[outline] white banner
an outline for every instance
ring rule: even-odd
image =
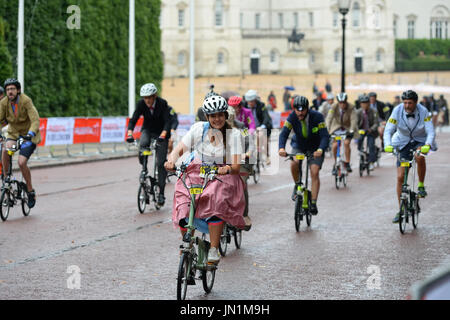
[[[127,118],[123,117],[116,117],[114,118],[102,118],[101,138],[100,143],[116,142],[124,142],[127,128],[126,127]]]
[[[273,128],[280,128],[281,113],[279,112],[275,112],[271,111],[269,113],[272,119]]]
[[[58,145],[73,144],[74,119],[75,118],[68,118],[48,118],[47,123],[45,146],[54,145]]]
[[[178,129],[180,129],[189,130],[192,125],[194,124],[195,120],[195,115],[185,115],[179,114],[178,117],[179,124],[177,128]]]

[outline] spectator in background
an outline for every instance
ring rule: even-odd
[[[434,98],[434,94],[430,94],[429,99],[431,107],[432,117],[432,121],[435,128],[437,125],[438,116],[439,110],[437,103],[437,102]]]
[[[4,91],[3,87],[0,86],[0,100],[2,100],[5,95],[4,96]]]
[[[173,108],[174,107],[168,106],[169,107],[169,111],[171,122],[171,137],[169,138],[168,147],[168,154],[170,154],[171,153],[173,149],[173,145],[174,141],[173,139],[177,128],[179,123],[177,114]]]
[[[401,103],[402,103],[401,98],[400,100],[400,96],[396,95],[398,96],[395,96],[393,104],[392,102],[393,107],[395,107]]]
[[[317,94],[319,90],[316,84],[316,82],[314,82],[313,85],[313,94],[316,95]]]
[[[276,98],[273,91],[271,91],[268,97],[267,102],[268,100],[268,104],[269,111],[271,111],[275,110],[277,106],[276,103]]]
[[[283,95],[284,111],[289,111],[291,110],[290,101],[291,95],[288,89],[285,89],[285,91]]]
[[[331,84],[328,79],[326,81],[325,90],[327,94],[330,94],[332,92],[332,88]]]
[[[311,108],[315,110],[316,111],[318,111],[320,106],[321,106],[324,101],[323,96],[322,97],[323,93],[320,91],[319,91],[315,93],[316,95],[316,99],[313,100]]]
[[[443,124],[446,125],[450,124],[449,123],[449,118],[448,105],[446,100],[444,97],[444,95],[440,95],[439,100],[437,100],[438,109],[441,111],[439,112],[443,112],[444,120]]]
[[[327,96],[327,100],[322,103],[318,110],[324,117],[326,119],[328,112],[331,108],[334,103],[334,96],[332,93],[328,93]]]

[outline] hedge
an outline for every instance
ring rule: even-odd
[[[6,44],[4,36],[5,35],[4,30],[4,22],[2,18],[0,16],[0,79],[5,79],[12,74],[12,65],[11,56],[7,47]],[[3,86],[3,80],[0,84],[0,86]]]
[[[429,71],[450,70],[450,40],[436,39],[402,39],[395,41],[396,53],[396,71]]]
[[[25,0],[25,92],[32,98],[42,117],[69,116],[108,116],[128,114],[128,28],[129,0],[79,0],[75,1],[63,0],[41,1]],[[159,27],[160,0],[136,0],[136,95],[138,99],[140,86],[148,82],[153,82],[160,88],[163,75],[163,68],[160,47],[160,39],[161,35]],[[17,16],[18,12],[17,1],[1,1],[0,6],[0,14],[5,22],[5,36],[7,45],[12,57],[12,69],[16,73],[17,41]],[[81,10],[81,29],[68,29],[66,22],[73,13],[67,13],[67,8],[75,3]]]

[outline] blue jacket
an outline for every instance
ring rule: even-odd
[[[288,117],[284,124],[279,137],[279,149],[285,148],[287,140],[291,130],[293,129],[295,134],[292,139],[296,139],[296,144],[301,152],[311,151],[313,152],[320,148],[325,151],[329,143],[330,136],[326,127],[323,115],[319,112],[310,109],[308,112],[308,134],[307,138],[304,138],[302,132],[302,125],[294,110]]]

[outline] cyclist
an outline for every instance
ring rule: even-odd
[[[3,172],[8,172],[9,166],[9,156],[6,150],[13,146],[19,137],[23,137],[25,141],[22,145],[19,153],[18,164],[27,186],[28,198],[28,206],[31,208],[35,206],[36,198],[35,191],[32,186],[31,173],[27,164],[30,157],[41,140],[39,128],[40,125],[39,114],[32,101],[28,96],[21,92],[21,83],[16,79],[10,78],[5,81],[4,86],[7,97],[0,101],[0,122],[3,127],[8,123],[8,128],[6,137],[5,148],[2,148],[2,158]]]
[[[345,161],[346,168],[348,172],[353,172],[350,165],[351,153],[351,139],[352,139],[357,127],[356,110],[352,104],[348,103],[347,98],[347,94],[343,92],[338,94],[336,98],[338,102],[329,110],[326,120],[326,125],[330,133],[333,134],[340,131],[347,131],[347,135],[344,144],[345,155],[346,163]],[[332,149],[335,161],[336,160],[337,152],[337,142],[333,140]],[[333,167],[333,174],[335,174],[335,167]]]
[[[378,100],[377,99],[377,95],[375,92],[371,92],[367,95],[369,96],[370,107],[376,111],[377,111],[378,115],[378,119],[380,124],[378,128],[378,131],[381,142],[381,148],[384,149],[383,139],[384,129],[385,131],[386,122],[389,118],[391,111],[392,113],[392,109],[391,105],[386,104]]]
[[[268,111],[263,102],[258,99],[258,95],[256,90],[248,90],[245,95],[246,106],[251,110],[253,115],[256,122],[256,127],[258,131],[258,141],[262,141],[262,145],[263,145],[266,151],[267,159],[267,165],[271,164],[270,163],[269,152],[269,143],[272,127],[272,120],[270,116]],[[267,135],[265,135],[263,129],[267,130]]]
[[[364,138],[367,137],[367,141],[369,149],[369,170],[374,170],[374,163],[377,157],[376,152],[375,140],[378,135],[378,131],[377,131],[379,124],[377,111],[370,107],[369,101],[369,97],[366,95],[364,95],[359,98],[361,108],[356,111],[358,129],[365,130],[365,135],[359,137],[358,142],[358,150],[361,151],[363,147],[364,142]]]
[[[292,153],[304,153],[308,151],[313,152],[314,158],[310,161],[311,187],[311,214],[315,215],[318,213],[317,202],[320,186],[319,172],[322,166],[324,159],[324,151],[327,147],[330,139],[328,131],[326,127],[323,115],[317,111],[309,109],[309,102],[306,97],[297,95],[291,100],[291,105],[294,110],[288,117],[285,122],[279,137],[279,155],[286,158],[287,154],[285,149],[286,143],[291,130],[294,130],[296,139],[296,145],[299,149],[293,148]],[[298,160],[291,161],[291,172],[294,182],[297,182],[300,174]]]
[[[218,249],[224,221],[238,228],[244,228],[245,224],[243,214],[245,208],[244,189],[244,183],[239,176],[241,157],[243,151],[240,131],[231,128],[226,121],[228,114],[227,110],[228,106],[226,100],[220,96],[211,96],[203,101],[203,110],[208,118],[208,122],[198,122],[194,124],[169,156],[165,166],[166,170],[173,170],[178,159],[187,151],[194,149],[194,151],[186,161],[187,166],[187,181],[197,184],[203,182],[199,176],[201,164],[218,165],[218,172],[221,181],[211,181],[202,194],[197,209],[196,218],[207,220],[210,235],[211,245],[208,255],[208,262],[218,263],[220,259]],[[172,216],[173,224],[181,228],[181,234],[184,235],[186,223],[185,218],[189,217],[189,209],[191,201],[190,194],[178,179],[175,188]]]
[[[248,151],[250,142],[249,135],[254,135],[256,127],[254,118],[250,109],[244,108],[244,104],[241,97],[237,96],[233,96],[229,98],[228,103],[235,111],[235,118],[240,122],[231,126],[239,128],[241,127],[239,123],[242,123],[242,129],[247,129],[248,133],[242,132],[246,139],[245,144],[245,151],[246,155],[252,151]],[[246,163],[241,166],[241,176],[245,184],[245,191],[246,207],[244,213],[244,218],[246,225],[245,230],[250,230],[252,224],[249,216],[248,215],[248,185],[247,185],[249,174],[252,170],[251,166],[253,165],[248,163],[248,157],[246,157]]]
[[[132,117],[129,122],[127,136],[127,141],[130,142],[134,141],[132,134],[135,126],[140,116],[144,116],[144,120],[141,132],[140,145],[140,149],[148,147],[153,139],[158,139],[158,144],[156,152],[158,171],[158,180],[160,191],[157,201],[158,205],[163,206],[165,202],[164,194],[166,181],[167,172],[164,168],[164,163],[167,157],[168,141],[171,131],[171,118],[168,106],[167,101],[157,96],[157,87],[152,83],[147,83],[142,86],[140,90],[140,95],[143,99],[138,102]],[[143,162],[143,156],[139,153],[139,160],[142,165]]]
[[[171,133],[171,136],[168,143],[168,153],[169,153],[173,150],[173,146],[174,140],[173,142],[173,137],[179,124],[178,117],[178,116],[175,110],[170,106],[168,106],[171,119],[171,125],[170,129]]]
[[[411,160],[412,156],[410,152],[411,149],[418,150],[425,154],[431,149],[438,150],[434,142],[435,134],[433,125],[427,109],[418,102],[418,94],[410,89],[402,93],[403,103],[394,108],[386,126],[384,134],[384,143],[386,152],[393,152],[394,148],[398,150],[401,158]],[[426,165],[425,158],[421,156],[416,157],[418,176],[418,197],[426,197],[427,194],[425,190],[424,182],[426,171]],[[397,192],[399,204],[404,176],[404,170],[400,167],[400,163],[397,161]],[[399,219],[399,213],[393,218],[393,223],[398,223]]]

